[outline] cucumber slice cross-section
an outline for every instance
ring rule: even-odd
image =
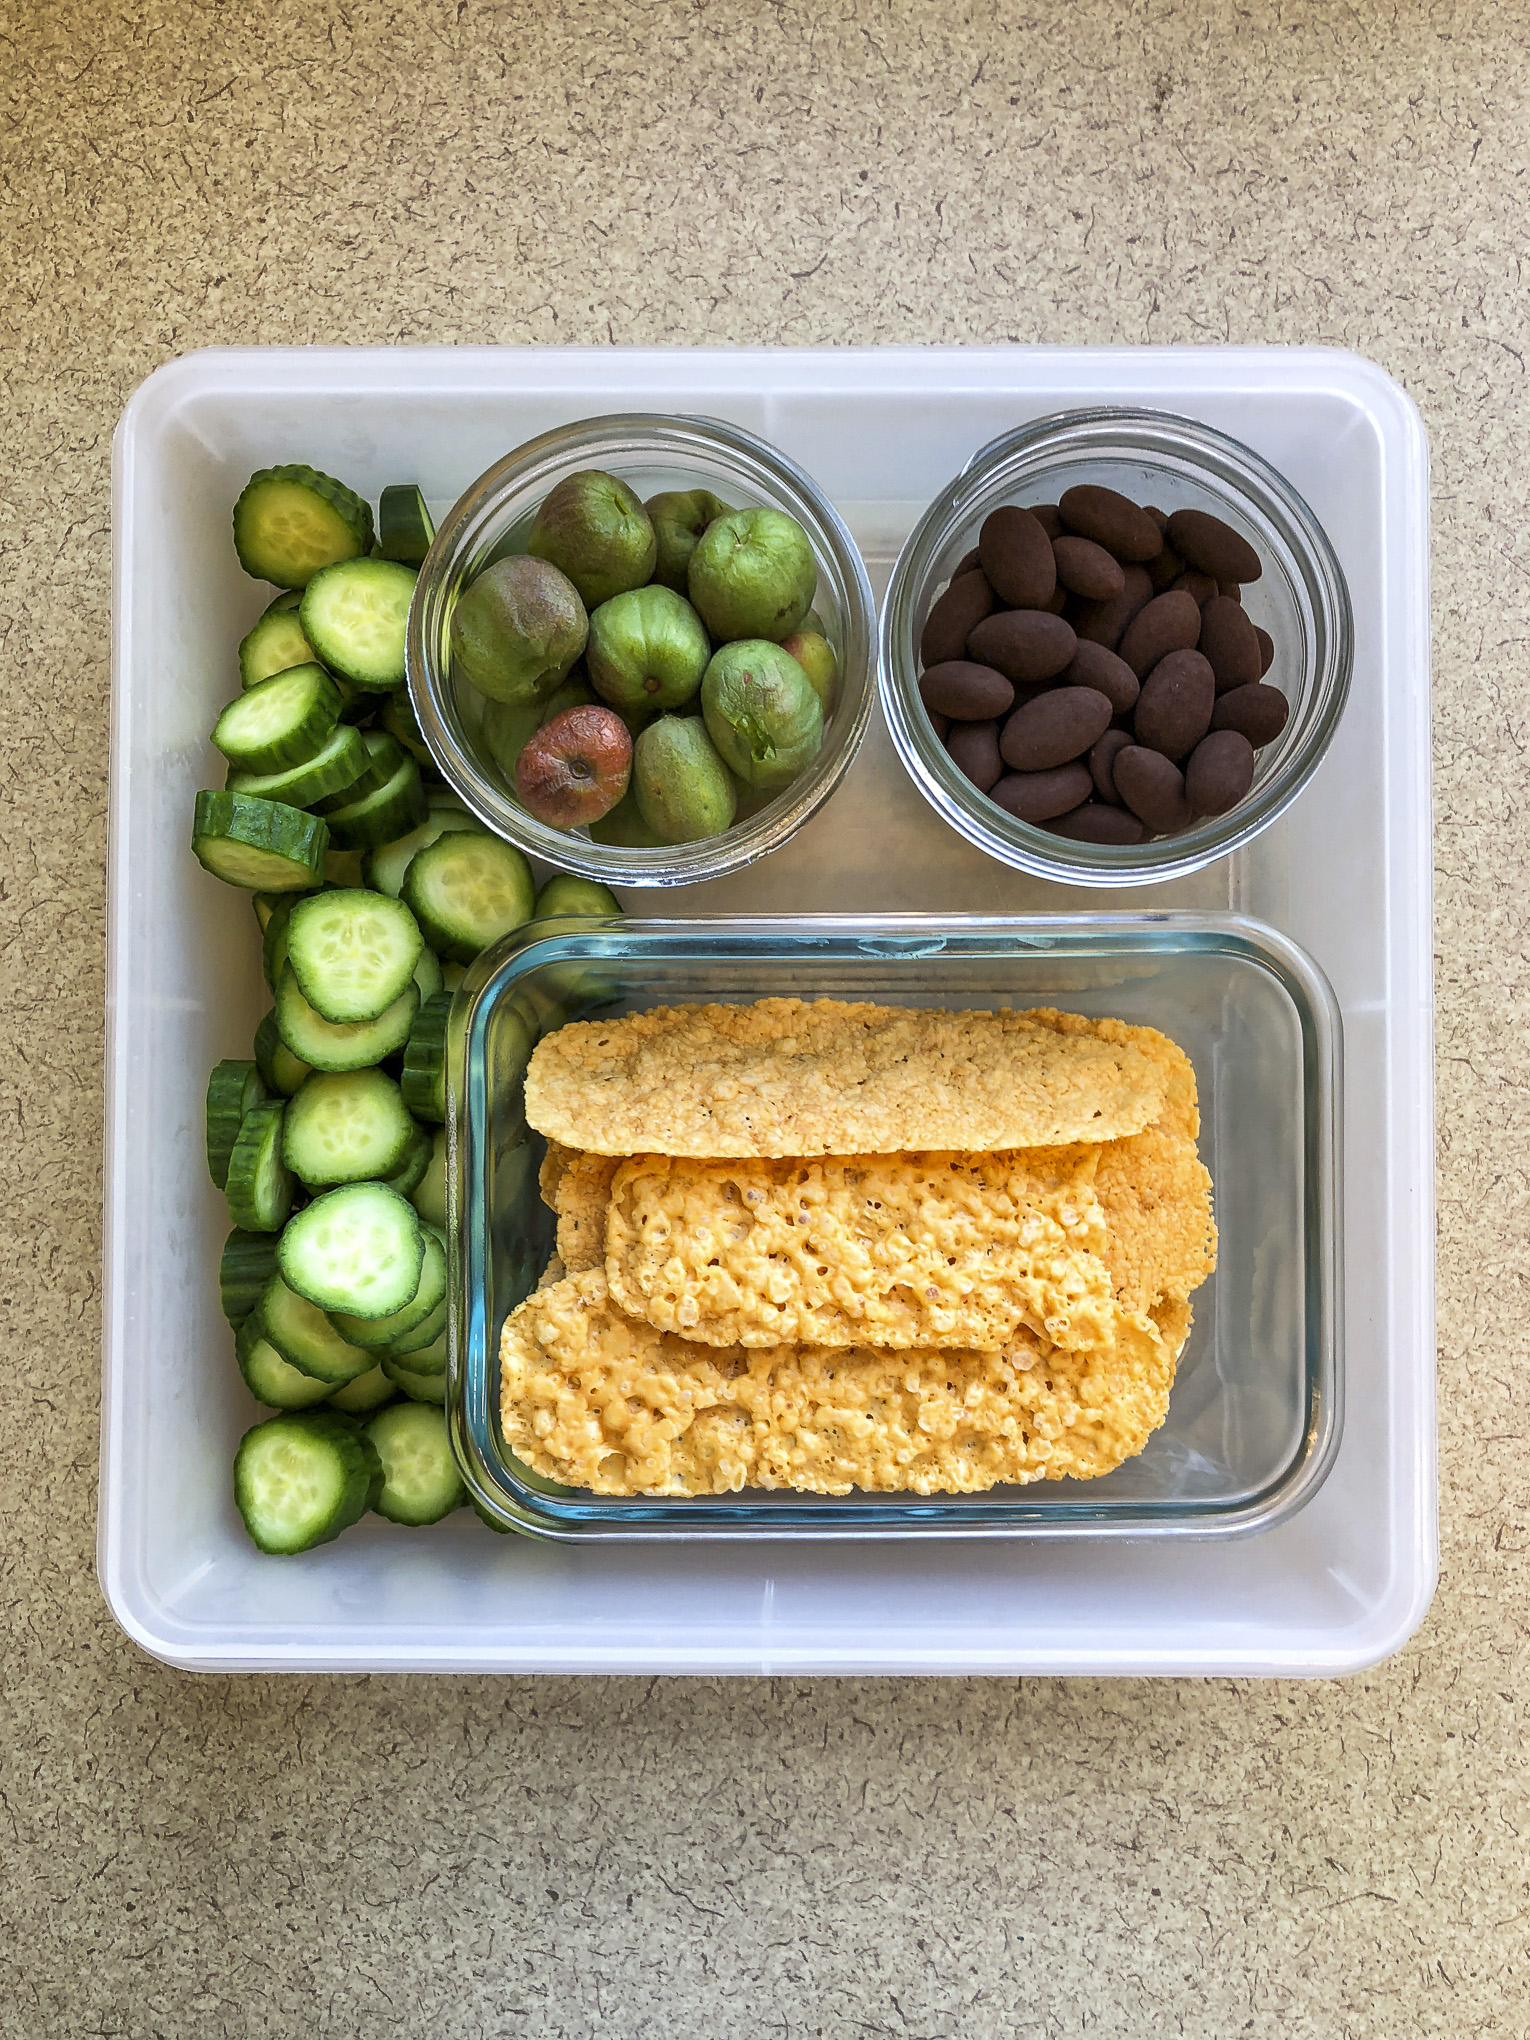
[[[413,980],[424,945],[418,924],[405,904],[362,888],[330,890],[296,902],[288,920],[286,934],[287,959],[308,1002],[323,1018],[338,1024],[377,1020]]]
[[[374,538],[370,506],[341,482],[303,464],[288,464],[255,471],[238,498],[233,511],[234,542],[240,562],[247,573],[286,589],[304,589],[320,570],[366,553]]]
[[[288,1286],[328,1313],[346,1313],[359,1319],[378,1320],[404,1309],[418,1290],[427,1238],[411,1203],[383,1184],[369,1183],[341,1187],[324,1193],[294,1217],[283,1232],[278,1251],[278,1267]]]
[[[263,1334],[258,1317],[247,1320],[236,1336],[236,1357],[246,1385],[256,1400],[276,1409],[291,1410],[306,1408],[326,1399],[332,1392],[327,1384],[291,1366]]]
[[[302,632],[300,620],[292,611],[296,605],[296,590],[286,610],[268,609],[240,643],[238,653],[242,688],[248,689],[283,670],[313,662],[314,654]]]
[[[392,1176],[415,1149],[420,1134],[404,1104],[398,1084],[383,1071],[373,1068],[344,1073],[313,1073],[289,1102],[284,1122],[283,1158],[299,1180],[312,1190],[351,1182],[380,1181]]]
[[[405,678],[405,645],[408,617],[418,575],[412,568],[391,560],[351,558],[320,570],[307,584],[299,612],[304,633],[322,663],[360,687],[381,690],[401,687]]]
[[[262,1334],[291,1366],[332,1387],[354,1379],[375,1363],[375,1357],[347,1341],[322,1310],[292,1290],[277,1273],[268,1281],[255,1314]]]
[[[427,1325],[437,1311],[444,1307],[447,1293],[447,1272],[444,1240],[439,1233],[429,1229],[423,1233],[424,1248],[415,1290],[402,1306],[385,1316],[369,1316],[332,1308],[331,1316],[338,1332],[358,1346],[376,1352],[401,1350],[415,1331]]]
[[[286,1555],[305,1551],[330,1540],[361,1517],[380,1495],[383,1482],[382,1464],[375,1447],[356,1423],[338,1411],[318,1409],[282,1414],[259,1423],[244,1435],[236,1455],[233,1475],[235,1503],[252,1541],[265,1553]]]
[[[436,1522],[467,1501],[466,1489],[451,1449],[444,1415],[421,1402],[396,1404],[373,1417],[364,1428],[379,1455],[384,1471],[384,1482],[373,1509],[388,1521],[412,1527]]]
[[[376,1064],[403,1048],[419,1005],[419,990],[411,979],[400,996],[375,1020],[353,1023],[332,1023],[322,1018],[305,999],[289,962],[283,969],[276,991],[275,1020],[282,1040],[292,1055],[315,1069],[330,1071],[358,1070]]]
[[[257,1065],[251,1060],[224,1059],[216,1065],[210,1075],[206,1095],[205,1118],[205,1143],[209,1172],[217,1189],[226,1187],[229,1161],[245,1116],[266,1094]]]
[[[236,1226],[246,1231],[272,1233],[281,1230],[293,1205],[294,1181],[282,1158],[282,1134],[286,1100],[267,1099],[253,1105],[244,1117],[230,1155],[225,1186],[231,1216]]]
[[[341,705],[340,690],[321,666],[311,663],[280,671],[250,687],[223,710],[212,730],[212,742],[237,770],[264,774],[308,761],[323,745],[337,724]]]
[[[400,895],[413,912],[426,939],[437,953],[466,963],[533,916],[536,891],[529,864],[518,848],[486,833],[450,833],[417,851],[404,874]]]

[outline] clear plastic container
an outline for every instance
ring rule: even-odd
[[[1326,754],[1348,698],[1354,654],[1352,609],[1344,572],[1318,518],[1289,481],[1257,453],[1228,434],[1168,413],[1111,407],[1060,413],[1034,421],[983,446],[930,504],[899,555],[881,617],[881,687],[889,728],[913,780],[944,820],[986,853],[1027,872],[1079,885],[1120,887],[1183,877],[1248,843],[1291,805]],[[1009,815],[966,779],[941,743],[919,696],[919,636],[931,606],[990,513],[1005,503],[1055,501],[1071,486],[1101,484],[1171,513],[1184,507],[1211,511],[1248,538],[1263,562],[1263,575],[1241,592],[1250,619],[1267,629],[1277,649],[1267,680],[1287,695],[1291,711],[1281,736],[1257,754],[1253,788],[1234,809],[1175,834],[1130,847],[1073,841]]]
[[[1312,960],[1274,930],[1237,916],[1029,918],[825,916],[806,923],[769,918],[560,924],[528,929],[474,966],[456,1004],[449,1069],[455,1139],[451,1234],[456,1275],[451,1400],[460,1452],[481,1505],[507,1524],[548,1538],[859,1537],[954,1535],[1201,1537],[1269,1528],[1312,1496],[1337,1446],[1342,1375],[1337,1126],[1341,1025],[1331,991]],[[552,1250],[553,1218],[537,1193],[543,1141],[526,1127],[522,1081],[529,1044],[579,1000],[602,1012],[774,995],[960,1007],[1051,1006],[1154,1026],[1179,1041],[1195,1066],[1202,1105],[1201,1153],[1212,1175],[1220,1241],[1218,1270],[1194,1297],[1195,1318],[1165,1423],[1141,1454],[1099,1480],[1047,1482],[975,1495],[814,1497],[763,1491],[685,1500],[609,1498],[563,1490],[529,1472],[508,1453],[498,1422],[498,1337],[505,1316],[534,1286]]]
[[[873,698],[875,607],[862,558],[836,509],[805,471],[754,435],[716,420],[677,416],[595,416],[541,435],[510,452],[470,486],[447,513],[424,565],[409,623],[408,682],[418,722],[440,769],[471,809],[492,829],[560,868],[626,887],[683,885],[741,870],[788,841],[839,786],[865,733]],[[449,647],[450,620],[459,594],[502,550],[520,550],[542,499],[565,477],[593,466],[619,475],[645,500],[660,491],[708,488],[736,508],[771,506],[792,515],[808,533],[819,565],[816,607],[839,660],[836,688],[819,755],[786,789],[714,838],[656,849],[616,847],[539,821],[521,804],[480,734],[484,697],[452,673]]]

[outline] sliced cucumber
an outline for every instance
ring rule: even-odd
[[[405,679],[405,644],[408,616],[417,578],[413,569],[391,560],[350,558],[321,570],[308,582],[299,611],[304,633],[325,665],[361,687],[380,690],[400,687]]]
[[[281,1150],[285,1100],[271,1099],[255,1104],[244,1118],[229,1159],[225,1188],[234,1224],[245,1231],[271,1233],[281,1230],[293,1205],[294,1179],[282,1160]]]
[[[373,1505],[376,1513],[397,1524],[414,1527],[434,1523],[465,1503],[468,1494],[453,1456],[444,1417],[420,1402],[410,1402],[382,1411],[365,1425],[365,1432],[376,1449],[385,1471],[382,1489]]]
[[[381,787],[327,814],[326,820],[337,842],[346,847],[366,849],[390,841],[419,825],[428,812],[417,762],[407,753],[401,752],[397,767]]]
[[[336,1411],[319,1409],[281,1414],[253,1427],[240,1442],[234,1465],[234,1500],[250,1537],[262,1552],[283,1555],[306,1551],[332,1539],[362,1516],[382,1492],[383,1470],[376,1448],[351,1419]]]
[[[412,1204],[382,1184],[350,1185],[324,1193],[295,1217],[282,1234],[277,1261],[286,1285],[324,1310],[373,1322],[403,1309],[418,1291],[427,1239]]]
[[[327,815],[336,809],[352,805],[380,787],[392,776],[404,754],[402,748],[383,731],[362,729],[359,733],[367,759],[357,778],[345,787],[315,803],[315,811]]]
[[[351,1382],[344,1384],[327,1397],[328,1406],[354,1416],[364,1416],[393,1401],[397,1392],[379,1364]]]
[[[350,850],[339,850],[332,848],[325,856],[324,871],[326,883],[344,889],[355,889],[361,885],[361,853]]]
[[[411,911],[401,902],[361,888],[328,890],[297,902],[287,920],[287,959],[308,1002],[324,1019],[337,1023],[372,1021],[389,1008],[411,982],[425,944]]]
[[[335,727],[341,706],[340,691],[322,667],[311,662],[284,670],[254,684],[225,708],[213,728],[211,740],[237,770],[265,774],[304,762],[318,753]]]
[[[305,1374],[332,1387],[354,1379],[375,1364],[375,1357],[347,1341],[321,1309],[297,1294],[276,1273],[263,1292],[255,1317],[263,1334],[285,1361]]]
[[[418,1373],[389,1358],[383,1358],[381,1365],[384,1376],[414,1402],[439,1405],[445,1405],[447,1378],[444,1371],[436,1373]]]
[[[373,540],[373,523],[369,505],[342,483],[303,464],[289,464],[256,471],[241,493],[233,510],[234,541],[240,563],[249,574],[287,589],[304,589],[319,571],[366,553]]]
[[[442,1124],[446,1120],[445,1059],[446,1032],[454,995],[442,991],[423,1004],[413,1024],[405,1050],[401,1086],[404,1100],[414,1117]]]
[[[622,910],[613,893],[602,883],[566,873],[556,873],[547,880],[537,894],[533,919],[621,916]]]
[[[377,544],[382,557],[418,568],[422,563],[434,539],[435,527],[421,490],[414,483],[384,487],[380,498],[377,525]]]
[[[387,733],[391,735],[423,765],[431,764],[432,760],[406,692],[397,689],[389,695],[379,715],[379,725]]]
[[[441,955],[469,963],[488,946],[530,919],[535,905],[535,887],[528,861],[517,848],[487,833],[451,833],[418,851],[406,870],[400,894],[413,911],[427,941]]]
[[[444,1232],[446,1225],[446,1161],[447,1135],[444,1127],[436,1130],[433,1138],[432,1153],[426,1170],[410,1195],[418,1214],[426,1224]]]
[[[257,892],[251,895],[252,905],[262,937],[272,915],[280,903],[291,900],[292,894],[269,894]]]
[[[295,1056],[281,1039],[274,1009],[264,1016],[257,1029],[254,1044],[254,1056],[257,1068],[268,1090],[281,1096],[289,1098],[294,1095],[313,1067]]]
[[[326,1399],[331,1394],[327,1384],[292,1367],[263,1334],[259,1318],[248,1319],[236,1336],[236,1357],[245,1382],[255,1399],[274,1409],[291,1410],[306,1408]]]
[[[296,609],[300,606],[302,590],[295,588],[285,588],[280,591],[266,607],[262,614],[266,616],[283,613]]]
[[[427,946],[422,946],[420,958],[415,968],[413,980],[420,992],[422,1005],[445,988],[441,962]]]
[[[314,654],[302,631],[300,620],[293,611],[300,596],[291,590],[292,600],[284,611],[274,605],[266,611],[240,643],[238,652],[241,686],[248,689],[285,670],[313,662]]]
[[[369,852],[363,866],[364,882],[372,888],[393,897],[400,896],[404,876],[410,862],[418,851],[448,833],[483,833],[482,824],[460,805],[438,805],[432,802],[425,820],[406,834]]]
[[[215,1186],[222,1190],[226,1185],[230,1158],[245,1116],[266,1094],[258,1068],[253,1061],[227,1059],[219,1062],[210,1074],[205,1103],[205,1140],[208,1168]]]
[[[309,1077],[289,1103],[284,1122],[282,1158],[307,1188],[328,1188],[344,1183],[384,1180],[394,1175],[410,1154],[419,1135],[393,1079],[376,1068],[343,1073],[317,1073]]]
[[[375,1353],[398,1350],[413,1332],[426,1324],[445,1303],[447,1290],[447,1271],[444,1239],[437,1231],[425,1230],[422,1234],[424,1248],[414,1293],[400,1306],[385,1316],[349,1313],[332,1307],[331,1318],[343,1337]]]
[[[330,832],[322,820],[274,799],[248,797],[243,791],[202,790],[196,795],[192,849],[204,869],[228,883],[263,892],[287,892],[311,889],[319,884]]]
[[[402,1336],[387,1349],[388,1356],[414,1372],[424,1374],[441,1371],[446,1366],[446,1350],[448,1303],[445,1297],[426,1320],[413,1331]]]
[[[330,793],[349,785],[366,769],[367,753],[359,731],[340,723],[309,760],[268,773],[231,772],[228,786],[233,793],[252,795],[271,802],[283,802],[293,809],[302,809]],[[326,844],[328,848],[328,826],[325,822]]]
[[[301,895],[289,894],[281,896],[266,922],[262,937],[262,970],[268,987],[274,992],[286,960],[286,931],[292,908]]]
[[[331,1072],[357,1070],[375,1065],[404,1047],[419,1004],[419,991],[411,981],[397,1000],[373,1021],[337,1025],[323,1019],[305,999],[290,964],[285,967],[277,985],[275,1013],[279,1035],[291,1054],[315,1069]]]
[[[442,958],[443,989],[454,992],[461,986],[466,973],[467,966],[459,960]]]
[[[409,1147],[401,1164],[386,1180],[388,1187],[395,1189],[399,1194],[412,1199],[413,1194],[424,1177],[431,1161],[433,1146],[428,1129],[424,1127],[416,1127]]]
[[[276,1243],[272,1235],[235,1230],[229,1234],[222,1251],[219,1270],[220,1301],[224,1315],[236,1329],[255,1309],[265,1288],[276,1271]]]

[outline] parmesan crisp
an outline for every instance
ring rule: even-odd
[[[1067,1352],[1023,1332],[1003,1352],[788,1345],[764,1349],[703,1347],[630,1319],[611,1305],[603,1274],[593,1269],[532,1293],[506,1321],[501,1338],[502,1414],[506,1443],[533,1472],[571,1487],[609,1495],[689,1496],[738,1492],[746,1487],[838,1494],[859,1490],[924,1494],[980,1492],[997,1485],[1102,1475],[1140,1450],[1166,1413],[1174,1365],[1151,1319],[1117,1310],[1107,1344]]]
[[[975,1153],[706,1162],[645,1155],[615,1164],[604,1209],[603,1262],[613,1302],[656,1328],[709,1344],[1003,1348],[1022,1325],[1058,1346],[1096,1345],[1109,1336],[1112,1282],[1103,1259],[1106,1226],[1091,1186],[1098,1149],[1078,1147]],[[577,1165],[563,1178],[564,1193],[573,1186]]]
[[[663,1154],[696,1158],[763,1158],[1004,1149],[1119,1139],[1154,1123],[1164,1105],[1165,1070],[1123,1023],[1054,1013],[896,1008],[828,1000],[766,999],[753,1004],[680,1007],[567,1025],[539,1042],[526,1073],[525,1102],[530,1125],[564,1147],[605,1155]]]

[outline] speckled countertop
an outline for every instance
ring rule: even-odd
[[[1526,1040],[1530,575],[1524,273],[1530,18],[1443,0],[930,6],[926,0],[639,0],[629,7],[338,0],[318,8],[14,1],[0,7],[0,1218],[0,2025],[3,2035],[580,2035],[1273,2036],[1519,2035],[1530,2029],[1525,1713],[1530,1527],[1524,1398],[1530,1061]],[[1319,341],[1361,349],[1397,375],[1423,409],[1435,456],[1443,1580],[1423,1633],[1391,1664],[1340,1684],[196,1679],[149,1663],[113,1627],[94,1584],[110,430],[131,387],[168,355],[210,342],[525,341]]]

